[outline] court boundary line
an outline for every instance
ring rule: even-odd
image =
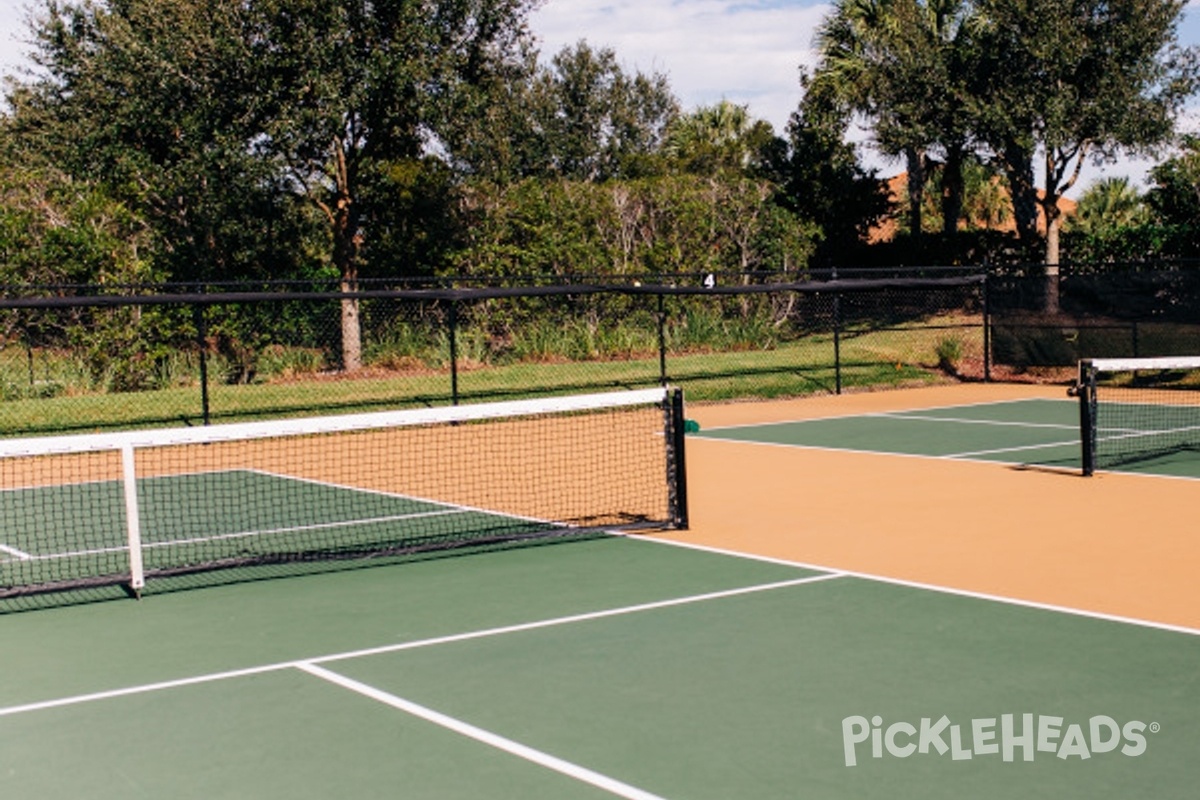
[[[255,468],[242,468],[238,471],[245,471],[275,479],[349,492],[355,494],[363,494],[395,500],[403,500],[430,505],[440,509],[451,509],[459,511],[485,514],[489,516],[568,527],[563,523],[553,523],[536,517],[500,512],[466,504],[443,501],[423,496],[366,487],[360,487],[338,482],[320,480],[298,475],[293,475]]]
[[[470,739],[533,764],[630,800],[666,800],[662,797],[619,780],[479,727],[470,723],[312,663],[300,662],[295,668],[314,677]]]
[[[141,547],[142,552],[166,549],[178,546],[230,541],[240,539],[251,539],[258,536],[281,536],[306,533],[313,531],[388,523],[405,520],[457,514],[471,513],[470,510],[450,506],[441,510],[419,512],[382,517],[364,518],[258,530],[240,531],[208,536],[144,542]],[[50,562],[75,558],[129,552],[128,544],[102,548],[31,555],[27,555],[23,560]],[[9,550],[4,545],[0,545],[0,550]]]
[[[1078,423],[1073,425],[1054,423],[1032,423],[1001,420],[990,420],[948,417],[926,416],[922,414],[906,412],[882,412],[860,416],[894,419],[899,420],[911,420],[929,422],[1002,427],[1009,427],[1079,431]]]
[[[1078,425],[1067,425],[1052,423],[1029,423],[1000,420],[983,420],[963,418],[924,416],[929,412],[974,408],[998,405],[1020,404],[1038,401],[1071,402],[1052,398],[1019,398],[1012,400],[989,401],[903,410],[883,411],[757,423],[742,423],[737,425],[713,427],[700,432],[698,438],[718,441],[783,447],[817,451],[917,458],[987,464],[1014,465],[1014,462],[1000,461],[975,457],[996,453],[1026,451],[1075,446],[1079,446],[1079,439],[1063,442],[1041,443],[1004,448],[943,454],[908,453],[880,450],[869,450],[817,445],[706,437],[705,432],[775,427],[782,425],[801,425],[812,422],[823,422],[860,419],[912,420],[926,422],[1078,431]],[[1015,466],[1044,466],[1031,462],[1016,462]]]
[[[921,582],[864,572],[818,565],[810,563],[711,546],[668,539],[645,537],[643,541],[778,565],[832,573],[836,573],[841,577],[848,577],[926,591],[1068,615],[1191,636],[1200,636],[1200,629],[1191,627],[1041,602]]]
[[[948,454],[938,457],[950,460],[969,461],[979,461],[984,463],[1009,464],[1014,462],[998,461],[990,461],[976,458],[977,456],[1044,449],[1049,448],[1067,447],[1071,446],[1080,447],[1078,439],[1074,441],[1023,445],[965,452],[961,453]],[[1077,472],[1079,468],[1075,468]]]
[[[835,414],[806,418],[796,418],[766,422],[748,422],[703,428],[701,435],[708,431],[720,431],[803,423],[829,421],[862,417],[880,417],[931,411],[938,411],[965,408],[974,408],[991,405],[1019,404],[1042,401],[1059,402],[1074,402],[1068,399],[1064,400],[1058,398],[1040,397],[1027,397],[1008,400],[988,400],[978,402],[902,409],[841,414]]]
[[[167,690],[295,669],[302,664],[322,664],[499,636],[688,605],[716,600],[755,594],[846,577],[849,573],[838,570],[820,570],[805,568],[817,574],[780,581],[739,587],[569,615],[402,642],[211,673],[16,705],[0,708],[0,718]]]
[[[959,457],[952,454],[935,455],[877,450],[856,449],[823,445],[798,444],[711,437],[704,437],[702,433],[698,440],[729,444],[835,453],[853,454],[877,457],[890,457],[940,461],[1006,467],[1051,466],[1037,464],[1033,462],[1012,462],[979,458]],[[1119,473],[1144,477],[1176,477],[1147,473]],[[1081,476],[1080,467],[1074,467],[1074,474]],[[1035,445],[1038,447],[1063,446],[1059,445]],[[1071,442],[1078,447],[1079,441]]]
[[[19,561],[25,561],[34,558],[29,554],[16,548],[0,543],[0,553],[6,553],[12,556]]]

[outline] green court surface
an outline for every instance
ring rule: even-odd
[[[544,523],[405,496],[369,491],[259,471],[236,469],[138,479],[140,537],[146,569],[171,569],[184,565],[245,561],[260,557],[283,558],[311,553],[361,553],[398,543],[410,547],[532,533],[548,528]],[[0,587],[129,573],[128,534],[122,484],[117,481],[92,481],[0,491]]]
[[[268,536],[270,532],[293,533],[302,526],[339,525],[347,526],[371,520],[427,514],[447,507],[410,498],[363,491],[249,470],[223,471],[138,479],[144,540],[149,543],[164,543],[186,539],[203,539],[217,550],[222,540]],[[14,549],[42,555],[56,552],[52,547],[69,538],[81,551],[125,544],[124,501],[121,484],[116,481],[96,481],[12,490],[0,493],[0,503],[5,519],[17,521],[16,535],[5,543]],[[67,531],[55,541],[36,536],[38,527]],[[41,519],[42,525],[22,524]]]
[[[996,462],[1077,471],[1081,465],[1081,441],[1078,402],[1065,397],[1061,400],[1030,399],[959,406],[712,429],[699,432],[701,436],[767,444]],[[1189,478],[1200,477],[1200,455],[1194,443],[1189,448],[1173,450],[1138,459],[1122,466],[1121,471]],[[1122,428],[1103,430],[1098,431],[1102,445],[1108,439],[1119,441],[1129,433]]]
[[[1136,624],[785,563],[761,561],[634,538],[613,537],[155,595],[146,599],[77,605],[0,615],[5,680],[0,681],[0,796],[18,798],[714,798],[839,798],[1186,797],[1195,793],[1195,743],[1200,740],[1200,632]]]

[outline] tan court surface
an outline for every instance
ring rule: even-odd
[[[1142,620],[1200,628],[1200,527],[1193,513],[1200,503],[1200,481],[1107,473],[1086,479],[1070,473],[1024,469],[1010,465],[763,445],[690,437],[687,444],[692,529],[670,538],[833,568]],[[1033,398],[1064,398],[1062,386],[964,384],[911,390],[831,396],[776,402],[692,406],[687,413],[705,428]]]

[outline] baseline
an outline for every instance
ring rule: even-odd
[[[847,577],[971,599],[992,602],[1151,629],[1200,637],[1200,628],[1165,623],[1041,602],[902,579],[853,570],[839,569],[804,562],[669,539],[648,539],[663,545],[791,567],[836,573],[836,577]]]

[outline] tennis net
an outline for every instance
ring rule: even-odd
[[[446,548],[491,547],[529,538],[572,536],[602,530],[686,527],[686,497],[683,464],[683,399],[679,390],[657,389],[440,408],[174,429],[0,441],[0,597],[118,584],[139,595],[148,580],[228,567],[403,556]]]
[[[1090,476],[1097,470],[1111,469],[1158,460],[1176,459],[1200,451],[1200,358],[1162,358],[1097,359],[1081,361],[1076,389],[1080,402],[1083,473]]]

